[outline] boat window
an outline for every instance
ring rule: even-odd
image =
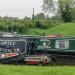
[[[63,40],[56,40],[55,48],[66,49],[70,48],[69,47],[69,41]]]

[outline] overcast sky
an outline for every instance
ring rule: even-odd
[[[0,0],[0,16],[12,16],[14,17],[25,18],[23,17],[27,16],[31,17],[32,15],[32,11],[34,7],[35,9],[35,14],[40,13],[42,10],[41,11],[42,7],[41,9],[42,1],[43,0]]]

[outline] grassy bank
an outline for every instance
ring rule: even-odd
[[[43,66],[44,67],[40,66],[21,66],[7,65],[0,65],[0,75],[75,75],[75,67],[69,66],[51,66],[47,67]]]
[[[52,27],[47,29],[43,29],[35,28],[29,29],[28,33],[27,34],[42,35],[40,34],[46,33],[46,35],[51,34],[60,34],[64,36],[75,36],[75,23],[63,23],[63,24],[55,26],[56,27]]]
[[[40,28],[35,28],[35,27],[27,29],[27,31],[24,31],[23,33],[19,33],[17,34],[22,34],[25,35],[23,34],[28,35],[43,35],[44,32],[46,35],[53,34],[61,34],[63,36],[75,36],[75,23],[61,23],[60,25],[56,25],[56,26],[44,29]],[[2,31],[0,31],[0,32],[4,32]]]

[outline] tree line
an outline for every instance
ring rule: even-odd
[[[22,19],[20,19],[13,17],[0,17],[0,31],[2,31],[7,32],[5,31],[10,32],[16,32],[26,34],[28,31],[28,29],[33,28],[38,28],[43,29],[52,27],[56,25],[59,25],[57,24],[61,22],[62,21],[58,22],[60,20],[55,20],[55,17],[50,18],[50,17],[45,16],[44,13],[40,13],[36,15],[35,15],[34,19],[35,17],[34,21],[32,18],[26,17]]]

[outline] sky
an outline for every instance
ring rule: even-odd
[[[33,12],[33,8],[35,8],[35,14],[42,12],[42,6],[41,8],[42,4],[42,0],[0,0],[0,16],[5,17],[3,16],[13,17],[24,18],[26,16],[31,17]]]

